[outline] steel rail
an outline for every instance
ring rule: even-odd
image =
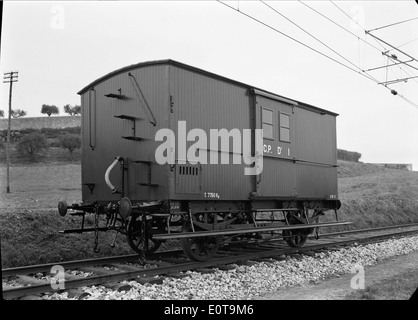
[[[413,223],[409,224],[405,224],[392,226],[388,226],[373,228],[356,229],[343,231],[329,233],[319,234],[320,238],[337,235],[342,235],[356,233],[360,233],[378,231],[390,229],[405,228],[411,227],[418,226],[418,223]],[[310,235],[309,238],[312,238],[316,236]]]
[[[149,269],[144,269],[136,271],[132,271],[118,272],[111,274],[87,277],[88,278],[73,279],[65,281],[65,290],[85,286],[96,285],[111,282],[133,279],[137,277],[142,277],[168,274],[181,271],[212,267],[244,261],[264,258],[273,256],[304,252],[332,247],[342,246],[362,242],[366,243],[373,242],[388,238],[409,235],[418,233],[418,230],[409,230],[407,231],[400,231],[392,233],[375,235],[364,238],[358,238],[343,240],[332,241],[325,243],[308,245],[301,248],[274,248],[270,250],[260,251],[219,258],[215,260],[211,260],[203,262],[190,262],[177,264]],[[3,298],[10,299],[32,294],[37,294],[47,292],[58,292],[63,290],[53,289],[49,283],[42,284],[20,287],[3,290]]]
[[[87,266],[110,264],[120,262],[129,261],[133,261],[140,258],[140,254],[134,254],[130,255],[124,255],[108,257],[79,260],[65,261],[59,261],[50,263],[15,267],[2,269],[2,277],[4,278],[19,274],[29,274],[41,272],[49,272],[54,265],[60,265],[66,269],[77,268]],[[390,229],[405,228],[418,226],[418,223],[413,223],[411,224],[406,224],[373,228],[359,229],[327,233],[319,234],[320,238],[339,235],[377,231]],[[246,240],[238,243],[271,242],[282,240],[277,238],[270,239],[258,239],[250,241]],[[181,250],[175,250],[171,251],[158,251],[155,256],[163,257],[166,254],[172,254],[181,252]],[[315,235],[310,235],[309,238],[315,238]],[[234,242],[235,244],[239,242]]]
[[[7,277],[18,274],[28,274],[41,272],[50,271],[52,266],[59,265],[67,269],[72,268],[76,268],[86,266],[109,264],[118,262],[123,261],[130,261],[140,257],[139,254],[134,254],[132,255],[126,255],[110,257],[98,258],[89,259],[83,260],[77,260],[61,262],[57,262],[44,264],[24,266],[11,268],[2,269],[2,278]]]

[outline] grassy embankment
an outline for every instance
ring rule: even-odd
[[[31,264],[97,257],[101,256],[125,254],[132,254],[123,236],[119,235],[116,242],[116,248],[109,247],[113,239],[114,233],[107,233],[99,235],[101,253],[93,253],[93,233],[59,235],[58,230],[80,228],[80,217],[73,217],[69,215],[63,218],[57,214],[57,203],[62,199],[66,199],[68,203],[81,202],[81,187],[80,150],[75,150],[71,156],[66,149],[52,147],[33,158],[19,156],[16,152],[12,153],[12,161],[13,165],[10,169],[10,194],[6,194],[6,168],[4,162],[4,154],[0,155],[0,228],[2,268]],[[86,216],[85,227],[93,227],[93,216]]]
[[[68,228],[78,228],[80,220],[70,216],[63,218],[58,215],[56,207],[59,200],[65,198],[68,203],[81,202],[81,178],[79,153],[75,153],[69,161],[67,150],[56,148],[51,148],[34,161],[16,158],[11,171],[11,194],[5,194],[6,169],[0,155],[0,224],[2,268],[14,266],[78,259],[109,255],[132,254],[123,236],[118,236],[115,249],[110,247],[114,233],[100,234],[100,244],[101,252],[96,255],[93,251],[93,234],[74,234],[66,235],[58,234],[57,231]],[[407,223],[413,221],[418,222],[418,172],[382,168],[375,165],[339,161],[339,195],[343,206],[339,211],[339,219],[356,222],[351,228],[362,228]],[[93,217],[87,217],[86,227],[93,227]],[[327,219],[333,218],[333,214],[329,214]]]
[[[414,293],[417,289],[418,279],[418,274],[415,269],[401,274],[379,282],[367,287],[363,290],[358,290],[348,295],[343,299],[347,300],[408,300]]]
[[[339,198],[342,204],[338,214],[340,220],[354,221],[354,224],[346,227],[347,229],[375,227],[408,223],[413,222],[418,222],[418,172],[403,170],[382,168],[378,165],[338,161],[339,166],[338,171],[338,176]],[[332,218],[332,213],[327,218]],[[344,227],[338,227],[340,231]]]

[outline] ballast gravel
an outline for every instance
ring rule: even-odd
[[[208,300],[214,299],[219,300],[249,300],[258,296],[284,289],[289,286],[301,285],[318,281],[328,278],[355,272],[356,268],[368,266],[375,264],[380,260],[409,253],[418,250],[418,236],[406,237],[408,238],[393,239],[378,243],[363,245],[356,244],[334,251],[320,252],[310,256],[305,255],[298,257],[286,257],[281,260],[269,259],[246,265],[231,264],[233,269],[224,271],[215,268],[213,273],[202,273],[191,271],[185,272],[186,277],[175,278],[165,277],[162,284],[141,284],[136,281],[124,281],[120,284],[129,290],[115,290],[102,286],[83,287],[78,290],[83,292],[83,300],[185,300],[189,299]],[[77,299],[77,297],[68,298],[68,291],[60,294],[56,293],[42,296],[43,299],[54,300]]]

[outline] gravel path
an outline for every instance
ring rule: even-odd
[[[259,262],[249,265],[231,265],[235,268],[227,271],[217,269],[212,273],[186,272],[187,277],[179,278],[165,278],[162,284],[141,284],[136,281],[122,281],[125,290],[121,291],[114,290],[101,286],[84,287],[80,289],[85,292],[84,299],[97,300],[107,300],[111,299],[124,300],[185,300],[189,299],[208,300],[234,300],[238,299],[243,300],[257,299],[264,296],[268,299],[270,293],[287,290],[293,286],[318,282],[322,280],[350,273],[360,266],[364,267],[373,265],[381,260],[418,251],[418,236],[389,240],[380,243],[364,245],[355,245],[335,251],[317,253],[313,256],[287,257],[280,261],[275,260]],[[67,292],[60,294],[45,295],[42,299],[70,299]]]
[[[385,282],[390,279],[397,276],[411,271],[418,272],[418,250],[407,254],[389,258],[384,260],[373,266],[366,266],[364,269],[364,288],[352,288],[351,286],[355,273],[347,274],[337,278],[333,278],[313,284],[309,284],[289,288],[272,293],[267,294],[257,298],[259,300],[335,300],[346,299],[347,296],[353,293],[358,289],[364,289],[377,283]],[[418,289],[418,282],[414,284]],[[410,296],[404,298],[407,300]]]

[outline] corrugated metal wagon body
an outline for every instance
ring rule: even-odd
[[[228,134],[232,130],[252,129],[253,125],[250,116],[251,103],[248,93],[248,88],[229,83],[212,77],[176,66],[170,66],[170,91],[174,104],[171,125],[174,132],[178,132],[179,121],[185,121],[188,131],[195,128],[203,129],[207,136],[207,147],[199,150],[207,161],[199,166],[199,185],[194,190],[184,191],[177,179],[174,191],[171,195],[173,199],[207,199],[209,193],[217,193],[219,196],[218,200],[248,200],[251,192],[251,177],[244,175],[244,163],[238,164],[233,164],[233,145],[236,141],[230,140],[229,146],[222,145],[220,140],[217,151],[210,147],[210,129],[225,129]],[[185,149],[189,150],[194,142],[189,140]],[[221,158],[226,156],[229,164],[222,164]],[[217,165],[210,161],[214,154],[217,158]],[[178,160],[182,160],[181,155],[177,154]],[[179,135],[176,139],[182,139]]]
[[[251,200],[267,198],[311,198],[326,199],[337,198],[335,114],[256,89],[252,87],[168,60],[142,64],[122,69],[99,80],[82,90],[83,160],[82,174],[83,201],[102,201],[117,200],[119,195],[110,193],[104,179],[106,169],[116,156],[122,156],[126,161],[125,195],[134,200],[174,199],[179,200],[208,200],[205,194],[216,193],[219,197],[215,200]],[[178,146],[179,122],[185,122],[185,137],[190,130],[198,128],[205,131],[209,140],[211,129],[228,131],[259,128],[264,130],[264,146],[263,171],[258,177],[244,175],[244,168],[248,166],[241,159],[241,164],[232,164],[234,139],[230,139],[228,149],[211,150],[209,141],[206,148],[198,151],[204,153],[208,163],[198,164],[193,163],[179,164],[187,155],[187,151],[196,140],[186,142],[186,153],[179,152]],[[162,128],[171,129],[176,135],[176,165],[159,165],[155,160],[155,150],[163,142],[155,141],[155,133]],[[135,82],[140,88],[156,124],[151,123],[146,108],[137,96]],[[121,181],[121,170],[113,170],[110,177],[112,181]],[[221,164],[221,153],[228,153],[229,164]],[[218,153],[218,164],[210,163],[211,153]]]
[[[137,64],[117,70],[95,81],[80,91],[82,107],[82,203],[69,206],[64,202],[59,202],[59,214],[65,215],[68,208],[80,211],[74,214],[83,216],[82,229],[67,232],[95,231],[96,246],[98,231],[115,230],[126,235],[130,246],[139,253],[156,251],[161,242],[168,239],[181,239],[185,254],[194,260],[204,260],[213,256],[220,245],[236,239],[259,238],[265,232],[282,230],[283,238],[292,246],[302,246],[311,232],[324,224],[318,224],[319,217],[327,210],[339,210],[337,182],[336,118],[337,114],[196,68],[169,59]],[[84,213],[95,213],[95,227],[88,230],[84,228]],[[99,227],[97,222],[100,215],[106,215],[106,227]],[[309,228],[297,224],[310,224]],[[266,211],[271,214],[267,220]]]

